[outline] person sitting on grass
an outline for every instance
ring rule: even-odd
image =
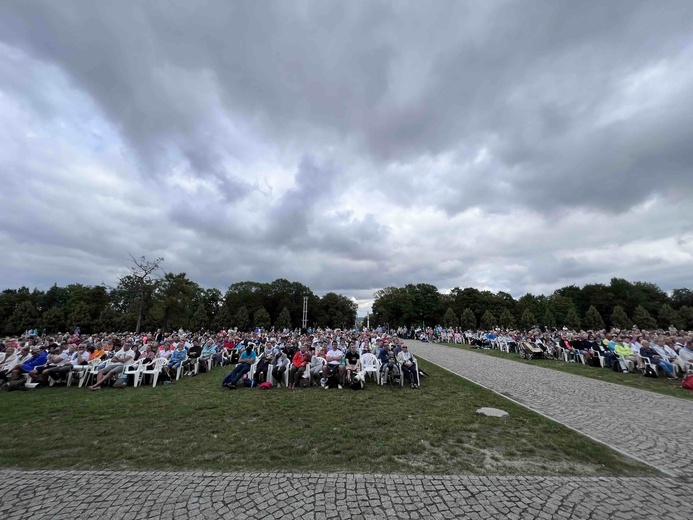
[[[104,367],[98,371],[97,376],[96,383],[88,388],[93,391],[100,390],[103,384],[110,380],[114,376],[119,376],[125,368],[134,362],[134,353],[129,343],[125,343],[121,349],[109,360],[105,367]]]
[[[397,356],[397,361],[401,366],[402,374],[410,385],[411,388],[418,388],[418,369],[416,364],[416,360],[413,355],[409,353],[407,345],[402,345],[401,350]]]
[[[255,344],[250,341],[239,356],[239,360],[234,369],[229,373],[225,377],[222,383],[222,386],[230,389],[236,389],[236,385],[249,370],[255,361],[257,356],[254,350]]]

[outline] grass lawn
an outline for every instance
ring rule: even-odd
[[[474,349],[467,345],[445,343],[447,346],[464,349],[495,357],[507,359],[521,363],[530,364],[559,371],[583,376],[599,380],[651,391],[666,395],[688,399],[693,399],[693,393],[681,387],[681,382],[669,379],[664,376],[653,378],[644,377],[639,371],[626,374],[615,372],[610,369],[587,366],[580,363],[567,363],[561,360],[545,359],[524,360],[516,353],[507,353],[492,349]]]
[[[227,370],[223,368],[167,386],[93,392],[77,388],[48,388],[23,392],[2,393],[0,400],[0,466],[26,468],[120,469],[175,469],[397,473],[580,475],[629,475],[656,474],[655,470],[630,459],[450,373],[421,360],[421,367],[431,375],[418,390],[381,388],[370,382],[363,391],[308,389],[263,391],[256,389],[225,390],[219,386]],[[485,417],[474,412],[480,406],[501,408],[511,414],[504,418]]]

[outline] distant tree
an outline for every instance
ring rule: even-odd
[[[169,325],[173,328],[183,327],[188,325],[190,320],[190,308],[199,286],[187,278],[185,273],[166,273],[164,277],[160,282],[154,295],[154,300],[151,312],[155,320],[159,322],[164,331],[168,330]]]
[[[585,329],[594,331],[603,330],[605,326],[604,322],[599,312],[595,306],[591,305],[588,310],[583,321],[583,325]]]
[[[271,325],[271,321],[269,313],[262,307],[258,309],[253,313],[253,322],[254,326],[263,329],[269,329]]]
[[[507,329],[515,328],[515,319],[511,312],[507,309],[504,309],[501,314],[499,320],[501,326]]]
[[[531,329],[537,324],[535,316],[528,307],[526,308],[522,314],[520,321],[520,326],[521,324],[522,329],[526,331]]]
[[[191,325],[192,329],[196,331],[203,330],[207,330],[210,325],[210,318],[207,310],[205,305],[202,302],[197,305],[197,307],[193,315],[191,321]]]
[[[615,306],[610,318],[611,322],[611,326],[620,329],[630,329],[633,323],[632,322],[626,313],[623,307],[619,305]]]
[[[243,306],[235,313],[233,320],[233,325],[240,331],[247,331],[250,326],[250,315],[247,308]]]
[[[465,308],[462,313],[460,319],[460,327],[464,330],[475,330],[477,327],[477,320],[475,315],[473,311],[469,308]]]
[[[492,312],[487,310],[482,317],[480,323],[482,329],[487,330],[491,329],[497,325],[497,319]]]
[[[556,319],[553,313],[550,308],[547,308],[544,314],[543,321],[544,326],[551,329],[556,327],[557,326]]]
[[[20,302],[8,320],[9,328],[14,334],[20,334],[27,330],[37,328],[38,326],[39,314],[34,305],[34,304],[29,301]]]
[[[213,328],[218,331],[227,329],[233,323],[234,317],[229,306],[225,301],[219,309],[214,318],[213,323]],[[246,311],[247,314],[247,308]]]
[[[669,304],[663,304],[660,308],[658,314],[658,323],[661,328],[668,329],[671,325],[677,329],[681,328],[681,319],[679,313],[672,308]]]
[[[66,325],[66,319],[64,311],[59,307],[49,307],[42,315],[40,320],[42,327],[49,333],[61,332],[67,330]],[[108,329],[99,329],[101,331]]]
[[[119,285],[126,291],[132,293],[137,301],[137,316],[136,333],[140,332],[145,311],[145,303],[149,295],[153,294],[155,287],[154,279],[157,273],[161,271],[161,265],[165,259],[159,258],[153,261],[148,261],[145,256],[137,258],[130,255],[129,275],[119,278]]]
[[[689,306],[682,306],[679,310],[679,315],[682,323],[682,327],[686,330],[693,330],[693,307]]]
[[[657,322],[650,314],[642,305],[638,305],[635,310],[633,314],[633,320],[636,326],[641,329],[648,330],[653,330],[657,328]]]
[[[280,313],[274,325],[277,331],[282,331],[285,329],[291,329],[291,316],[288,308],[284,307]]]
[[[451,307],[448,307],[443,320],[444,324],[446,328],[451,327],[459,327],[459,321],[454,311]]]
[[[80,328],[81,332],[92,332],[92,322],[88,307],[84,302],[79,302],[74,307],[69,314],[67,320],[67,324],[70,331]]]
[[[568,312],[566,316],[565,322],[567,327],[574,330],[580,330],[580,326],[581,322],[577,312],[574,307],[571,307]]]

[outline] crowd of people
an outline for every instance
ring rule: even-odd
[[[565,329],[540,330],[536,329],[526,332],[502,330],[452,332],[448,331],[447,337],[442,335],[433,337],[432,341],[467,343],[480,348],[495,348],[522,353],[523,349],[529,346],[542,357],[547,357],[599,367],[609,368],[619,372],[631,372],[637,369],[647,375],[656,376],[659,368],[669,379],[678,379],[693,370],[693,334],[685,331],[648,331],[635,328],[628,330],[574,331]]]
[[[94,392],[106,386],[125,388],[141,375],[134,367],[144,369],[158,365],[157,376],[166,383],[184,376],[195,376],[217,366],[234,366],[223,380],[223,388],[282,386],[290,388],[313,385],[325,388],[362,388],[369,374],[377,381],[408,385],[417,389],[420,383],[418,364],[405,343],[395,334],[391,335],[383,331],[348,331],[319,329],[302,333],[298,331],[257,331],[243,333],[235,330],[197,333],[181,330],[165,334],[160,329],[153,333],[131,334],[82,334],[78,329],[70,334],[48,336],[29,331],[21,337],[7,338],[0,346],[0,381],[10,390],[30,387],[39,388],[91,377],[89,388]]]

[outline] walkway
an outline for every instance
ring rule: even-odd
[[[511,398],[538,412],[578,430],[596,439],[674,475],[689,477],[693,476],[693,401],[681,399],[534,366],[457,348],[414,341],[407,341],[413,352],[467,379]]]
[[[662,496],[671,495],[672,479],[597,478],[432,476],[253,473],[227,474],[219,473],[31,471],[0,470],[0,517],[4,520],[69,520],[97,518],[144,520],[206,519],[279,518],[308,520],[357,518],[368,519],[396,518],[457,519],[581,519],[608,520],[666,518],[670,520],[687,520],[693,517],[693,504],[681,495],[658,502],[643,497],[642,490]]]

